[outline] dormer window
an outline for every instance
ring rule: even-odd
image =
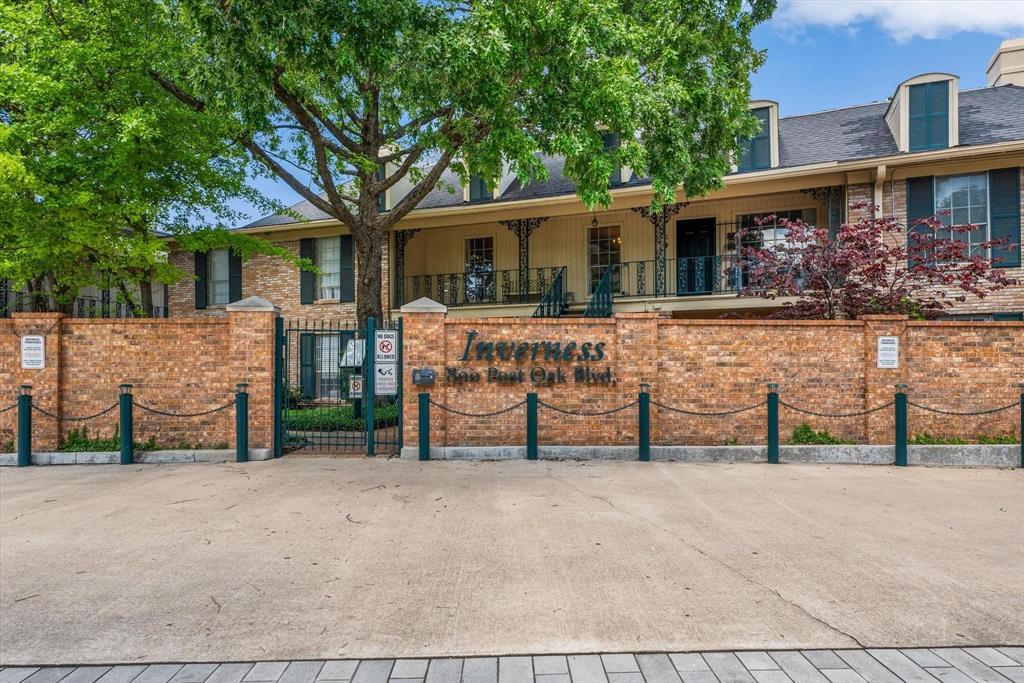
[[[619,133],[602,133],[603,147],[606,152],[610,152],[616,150],[620,146],[621,138]],[[609,177],[609,185],[613,186],[620,185],[623,181],[622,167],[620,162],[616,160],[615,166]]]
[[[909,86],[909,151],[918,151],[949,148],[949,81],[935,81]]]
[[[775,168],[778,164],[777,135],[777,105],[768,101],[760,101],[751,105],[750,114],[756,118],[760,124],[758,132],[750,138],[740,140],[741,153],[737,171],[744,172]]]
[[[486,200],[492,198],[492,194],[488,189],[484,178],[478,174],[472,174],[469,180],[469,201],[474,202]]]

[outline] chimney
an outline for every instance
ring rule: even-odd
[[[1024,38],[1017,38],[1003,41],[990,59],[987,69],[987,82],[989,86],[1013,85],[1024,86]]]

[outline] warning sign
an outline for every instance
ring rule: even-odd
[[[397,330],[375,330],[374,357],[375,363],[396,363],[398,358],[398,340]]]
[[[349,380],[349,397],[355,399],[362,398],[363,390],[363,378],[357,375],[352,375]]]
[[[374,388],[376,396],[391,396],[397,394],[397,378],[398,380],[397,365],[394,363],[380,363],[375,366],[375,379]]]

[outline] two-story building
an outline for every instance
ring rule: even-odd
[[[437,189],[396,225],[385,251],[383,305],[387,312],[424,295],[448,305],[450,316],[604,315],[612,311],[656,311],[679,317],[764,314],[779,302],[737,295],[744,275],[736,260],[735,233],[769,214],[834,228],[872,205],[907,222],[934,214],[951,224],[975,223],[972,243],[1004,236],[1018,246],[999,255],[1010,276],[1021,280],[1021,188],[1024,163],[1024,38],[1002,42],[988,66],[988,87],[960,90],[957,75],[927,72],[897,84],[890,100],[783,118],[775,101],[751,102],[752,113],[763,122],[760,134],[746,142],[741,159],[720,190],[703,197],[678,196],[678,202],[651,213],[651,183],[623,167],[611,177],[613,202],[607,210],[588,211],[575,194],[573,182],[563,174],[563,159],[544,157],[548,179],[524,184],[509,174],[492,192],[476,179],[460,191]],[[197,277],[169,287],[167,305],[171,316],[213,313],[235,299],[257,295],[276,303],[289,318],[353,319],[357,262],[348,230],[304,201],[291,209],[306,220],[284,215],[267,216],[241,228],[314,260],[320,274],[303,273],[279,259],[259,256],[244,263],[223,250],[202,254],[174,252],[174,263]],[[956,306],[950,315],[1019,320],[1024,314],[1024,284]],[[784,227],[763,223],[759,236],[765,246],[784,237]],[[385,198],[385,208],[395,205],[409,188],[398,183]],[[453,172],[441,184],[461,187]]]

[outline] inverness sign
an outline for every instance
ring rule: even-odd
[[[607,360],[606,343],[593,341],[509,340],[494,341],[479,339],[477,331],[469,330],[466,334],[465,347],[458,361],[467,363],[484,362],[489,366],[481,371],[474,368],[465,369],[455,366],[446,367],[445,380],[453,384],[488,382],[511,384],[530,382],[539,385],[551,385],[569,383],[588,385],[610,385],[614,380],[611,367],[595,368],[592,364]]]

